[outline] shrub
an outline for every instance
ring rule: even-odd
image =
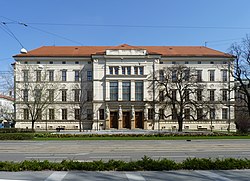
[[[34,135],[30,133],[0,133],[0,140],[30,140],[34,138]]]

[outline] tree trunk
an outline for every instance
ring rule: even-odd
[[[183,119],[179,117],[177,118],[178,120],[178,132],[182,132],[183,123]]]
[[[35,120],[32,120],[32,129],[34,132],[34,126]]]

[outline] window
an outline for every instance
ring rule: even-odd
[[[49,102],[54,102],[54,90],[49,90]]]
[[[62,64],[66,64],[66,62],[64,61],[62,61]]]
[[[54,70],[49,70],[49,79],[50,83],[52,81],[54,81]]]
[[[62,90],[62,101],[65,102],[67,101],[67,90]]]
[[[172,94],[172,101],[176,101],[176,95],[177,91],[175,90],[171,90]]]
[[[62,81],[67,81],[67,70],[62,70]]]
[[[130,101],[131,90],[131,86],[130,81],[123,81],[122,84],[122,97],[123,101]]]
[[[137,67],[134,67],[134,74],[137,75],[143,75],[144,73],[144,67],[140,66],[140,67],[135,66]]]
[[[78,83],[80,76],[80,71],[79,70],[75,70],[75,81],[77,81]]]
[[[42,120],[42,111],[39,107],[39,109],[37,109],[37,118],[38,120]]]
[[[212,108],[210,110],[210,119],[215,119],[215,110],[216,109]]]
[[[36,72],[36,81],[39,82],[41,81],[41,72],[42,71],[38,70]]]
[[[131,75],[131,67],[122,67],[122,74],[125,75]]]
[[[184,116],[185,120],[190,120],[190,109],[184,109]]]
[[[173,70],[172,73],[172,82],[176,82],[177,80],[177,70]]]
[[[80,109],[75,109],[75,120],[80,120]]]
[[[197,70],[197,81],[200,82],[202,81],[202,70]]]
[[[37,61],[37,64],[40,64],[40,61]]]
[[[80,102],[80,89],[75,89],[74,92],[74,101],[76,102]]]
[[[199,64],[201,64],[201,61],[196,62]]]
[[[189,64],[189,62],[187,61],[185,61],[185,64]]]
[[[87,91],[87,101],[92,101],[93,99],[93,91]]]
[[[23,99],[26,103],[28,100],[28,89],[24,89],[23,92]]]
[[[55,113],[54,109],[49,109],[49,120],[54,120],[55,118]]]
[[[113,72],[113,67],[109,67],[109,72],[112,76]]]
[[[209,81],[215,81],[215,70],[210,70],[209,73]]]
[[[99,109],[99,118],[100,120],[104,120],[105,118],[104,113],[104,109]]]
[[[87,109],[87,119],[89,120],[93,119],[92,118],[93,113],[92,115],[92,109]]]
[[[92,80],[92,71],[87,71],[87,80],[90,81]]]
[[[29,110],[28,109],[24,109],[23,112],[24,113],[23,116],[24,120],[29,120]]]
[[[176,109],[172,109],[172,118],[173,120],[177,119],[177,110]]]
[[[227,70],[222,70],[222,81],[225,82],[226,82],[228,78],[227,74]]]
[[[152,120],[154,116],[154,112],[152,108],[150,109],[148,109],[148,119],[151,120]]]
[[[228,109],[226,108],[222,108],[222,119],[228,119]]]
[[[197,119],[203,119],[204,115],[203,114],[203,109],[201,108],[197,108]]]
[[[189,101],[190,100],[189,97],[190,91],[188,90],[184,90],[184,99],[185,101]]]
[[[185,69],[184,72],[184,79],[185,81],[189,81],[190,75],[190,70],[189,69]]]
[[[228,101],[227,94],[227,90],[222,90],[222,101]]]
[[[159,119],[164,119],[164,109],[159,109]]]
[[[115,76],[116,75],[118,75],[119,71],[119,67],[114,67]]]
[[[34,98],[36,102],[40,102],[42,98],[42,90],[40,89],[35,89],[34,92],[35,90],[35,94]]]
[[[67,109],[62,109],[62,120],[67,120]]]
[[[210,64],[214,64],[213,60],[212,62],[211,60]]]
[[[159,99],[160,103],[162,101],[164,101],[164,91],[160,90],[159,93]]]
[[[118,99],[118,82],[116,81],[114,82],[110,82],[110,100],[115,101],[119,100]]]
[[[135,84],[135,100],[138,101],[143,101],[143,81],[136,81]]]
[[[202,101],[202,90],[198,89],[197,92],[197,101]]]
[[[176,64],[176,62],[174,61],[172,61],[172,64]]]
[[[79,64],[79,61],[75,61],[75,64]]]
[[[28,70],[24,70],[23,73],[23,80],[24,82],[28,82],[29,77],[28,76]]]
[[[159,70],[159,79],[160,81],[164,81],[164,70]]]
[[[53,61],[50,61],[49,64],[53,64]]]
[[[210,96],[209,94],[210,98],[209,96],[210,101],[215,101],[215,90],[209,90],[209,92]]]

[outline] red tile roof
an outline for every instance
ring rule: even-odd
[[[163,56],[170,57],[187,57],[223,57],[232,58],[233,56],[229,54],[225,53],[212,49],[202,46],[133,46],[125,44],[117,46],[44,46],[30,51],[29,50],[27,54],[19,54],[12,57],[65,57],[63,56],[70,57],[82,57],[94,55],[99,54],[104,54],[107,49],[112,50],[116,50],[121,49],[125,50],[134,49],[132,50],[139,49],[146,49],[149,55],[150,54],[159,54]]]

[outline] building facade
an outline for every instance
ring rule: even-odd
[[[228,54],[204,47],[180,46],[132,46],[125,44],[114,47],[110,46],[91,46],[63,47],[55,46],[38,48],[27,53],[14,56],[15,62],[15,102],[17,127],[31,127],[30,118],[36,116],[35,129],[54,129],[58,127],[63,127],[66,129],[89,129],[93,130],[116,129],[147,129],[176,130],[178,123],[173,116],[167,117],[160,116],[161,106],[159,102],[159,91],[153,86],[155,79],[159,80],[161,76],[158,72],[167,67],[173,67],[177,65],[182,65],[193,68],[197,71],[200,83],[205,86],[200,94],[207,100],[207,104],[211,104],[215,105],[201,120],[191,119],[184,120],[183,127],[184,130],[210,129],[217,130],[227,130],[229,125],[230,130],[235,130],[234,117],[234,93],[229,91],[233,84],[233,77],[229,74],[234,57]],[[31,106],[35,110],[39,110],[32,116]],[[171,109],[164,109],[164,115],[171,111]],[[36,102],[36,97],[41,97],[40,102]]]

